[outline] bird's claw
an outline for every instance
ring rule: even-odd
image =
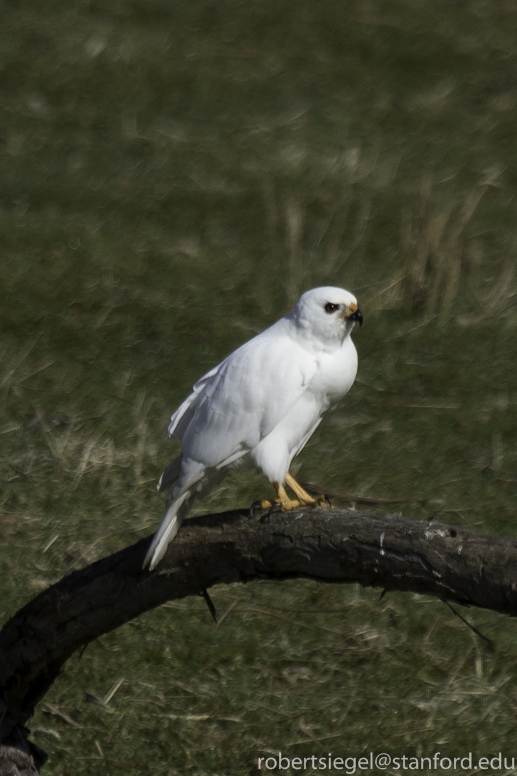
[[[249,519],[253,518],[255,509],[263,508],[262,505],[262,500],[255,500],[250,507],[248,513]]]
[[[260,522],[263,523],[269,522],[271,515],[276,512],[282,510],[283,505],[281,501],[276,501],[272,503],[272,504],[266,514],[260,518]]]

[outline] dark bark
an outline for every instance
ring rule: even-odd
[[[0,632],[0,682],[6,707],[0,723],[0,742],[7,744],[10,738],[23,738],[23,727],[67,660],[79,647],[166,601],[200,593],[213,585],[262,579],[310,578],[329,583],[358,582],[365,586],[430,594],[452,602],[486,608],[514,616],[517,612],[517,541],[490,537],[439,523],[419,522],[391,515],[372,515],[349,510],[312,509],[273,515],[267,523],[238,511],[187,520],[159,566],[152,574],[140,568],[150,541],[149,537],[62,579],[16,613]],[[0,776],[12,772],[4,769],[0,758]],[[12,773],[31,773],[20,769]]]

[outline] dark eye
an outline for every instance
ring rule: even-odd
[[[326,313],[332,313],[339,309],[339,305],[337,304],[332,303],[328,302],[327,304],[326,302],[324,309]]]

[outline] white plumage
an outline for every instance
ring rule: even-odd
[[[145,558],[144,567],[154,568],[161,559],[188,512],[195,495],[213,485],[226,467],[246,457],[250,458],[275,486],[277,498],[269,503],[281,502],[284,509],[318,503],[288,474],[291,460],[303,447],[321,421],[323,414],[348,392],[354,381],[357,369],[357,353],[350,334],[355,322],[362,323],[362,316],[354,296],[348,291],[333,287],[322,287],[305,292],[291,311],[270,327],[237,349],[196,383],[192,392],[171,417],[169,436],[182,440],[182,453],[165,469],[158,486],[160,490],[170,490],[166,512]],[[294,491],[297,499],[292,501],[285,491],[284,482]]]

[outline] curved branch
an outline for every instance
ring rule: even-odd
[[[268,522],[247,518],[247,512],[239,511],[188,519],[155,572],[142,571],[142,562],[151,538],[143,540],[62,579],[22,608],[0,631],[0,685],[6,706],[0,727],[0,742],[25,724],[67,660],[79,647],[166,601],[197,594],[214,585],[265,579],[309,578],[332,583],[358,582],[363,585],[430,594],[457,603],[487,608],[513,616],[517,613],[517,541],[490,537],[440,523],[425,523],[390,515],[372,515],[350,510],[308,509],[273,516]]]

